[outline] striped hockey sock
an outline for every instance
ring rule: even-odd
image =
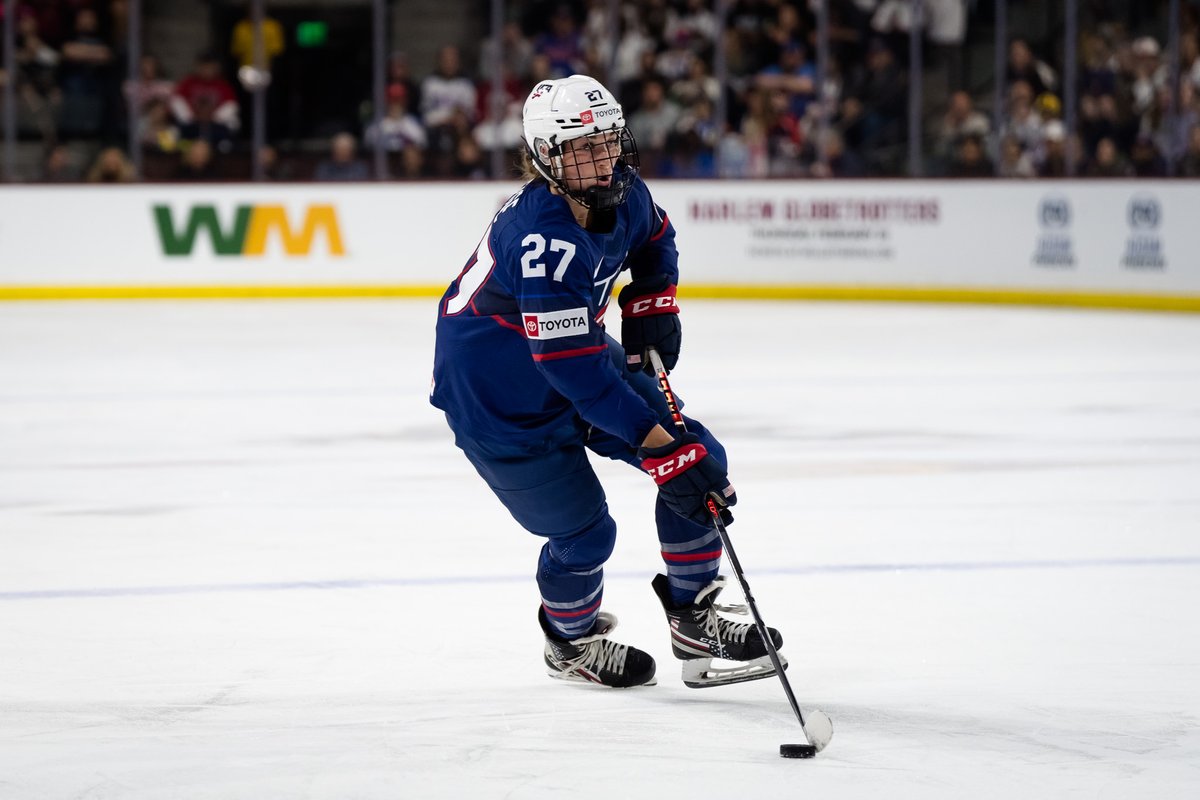
[[[552,600],[546,597],[543,589],[542,603],[548,623],[555,634],[564,639],[571,640],[590,634],[595,624],[602,600],[603,588],[602,583],[591,592],[579,599],[558,599]]]
[[[677,605],[690,605],[698,592],[714,580],[717,575],[723,550],[719,535],[715,529],[698,525],[674,514],[665,508],[660,508],[658,514],[662,558],[665,564],[672,602]]]

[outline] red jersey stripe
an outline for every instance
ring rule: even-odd
[[[606,344],[583,348],[545,353],[532,353],[533,361],[547,361],[593,354],[608,349]]]
[[[662,224],[658,231],[650,237],[650,241],[656,241],[664,235],[667,229],[669,218],[665,213],[664,215]]]
[[[520,326],[505,320],[499,315],[491,315],[492,319],[502,326],[516,331],[524,335],[524,329]]]

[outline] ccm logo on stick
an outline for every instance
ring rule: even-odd
[[[589,315],[586,307],[561,311],[526,314],[522,315],[524,329],[528,339],[545,340],[567,337],[586,333],[589,329]]]
[[[677,473],[684,472],[708,454],[706,448],[700,444],[694,444],[684,449],[677,451],[666,458],[648,458],[643,460],[643,469],[659,484],[665,483]]]

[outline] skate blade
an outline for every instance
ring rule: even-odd
[[[547,668],[546,672],[549,677],[560,681],[604,688],[634,688],[642,686],[653,686],[657,685],[657,676],[653,676],[646,682],[627,687],[613,687],[578,672],[565,672]]]
[[[735,667],[712,667],[712,658],[706,658],[684,661],[682,667],[682,676],[685,686],[692,688],[704,688],[742,683],[771,677],[777,674],[768,655],[751,661],[742,663]],[[788,666],[787,660],[780,654],[781,664],[786,671]]]

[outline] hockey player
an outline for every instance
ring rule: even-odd
[[[545,662],[551,677],[622,687],[655,684],[655,662],[646,652],[608,639],[617,619],[601,610],[604,565],[613,550],[616,528],[586,451],[625,462],[648,472],[659,486],[655,521],[666,571],[652,582],[671,625],[673,653],[684,662],[684,681],[692,687],[734,682],[773,675],[762,639],[753,627],[719,616],[714,601],[724,581],[716,575],[723,549],[704,499],[715,496],[726,522],[737,499],[726,473],[724,448],[700,422],[687,418],[688,434],[673,436],[667,407],[647,362],[648,347],[656,348],[668,370],[677,363],[681,339],[676,293],[677,256],[672,225],[638,175],[638,153],[619,104],[605,86],[585,75],[540,82],[527,98],[523,113],[527,182],[494,216],[476,249],[440,301],[431,402],[445,412],[457,444],[513,517],[527,530],[546,539],[537,568]],[[622,311],[621,345],[606,333],[605,322],[615,281],[628,269],[631,279],[617,298]],[[721,670],[710,665],[713,657],[745,663]]]

